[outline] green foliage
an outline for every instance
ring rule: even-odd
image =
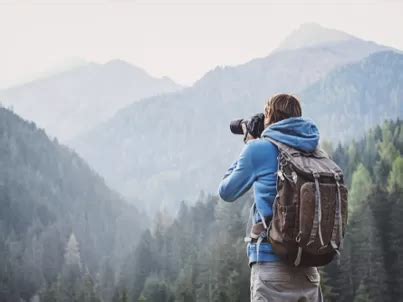
[[[360,204],[366,201],[372,190],[373,184],[371,176],[369,172],[363,164],[359,164],[356,170],[353,174],[352,179],[352,183],[349,196],[349,211],[352,212],[360,206]]]
[[[91,275],[88,273],[82,278],[80,292],[78,301],[83,302],[101,302],[101,301],[96,290],[94,281],[92,279]]]
[[[368,289],[363,282],[361,282],[356,294],[353,302],[367,302],[371,301],[368,293]]]
[[[138,302],[146,302],[147,301],[145,297],[144,296],[140,296],[138,300]]]
[[[398,151],[394,141],[393,136],[394,129],[390,129],[386,123],[385,123],[383,128],[382,129],[383,133],[382,134],[382,140],[378,147],[380,158],[383,161],[389,166],[391,166],[395,158],[399,155],[399,151]]]
[[[388,178],[388,190],[391,194],[396,192],[398,193],[402,193],[403,191],[403,157],[399,156],[394,160],[391,171]]]
[[[137,301],[142,298],[149,301],[243,301],[249,298],[249,281],[247,259],[245,253],[245,247],[240,235],[245,228],[246,220],[244,216],[248,211],[251,201],[251,195],[248,195],[239,202],[232,204],[226,204],[218,201],[216,197],[206,196],[193,207],[189,207],[183,202],[176,218],[171,224],[159,227],[159,231],[153,233],[146,231],[143,235],[139,245],[133,255],[128,258],[127,262],[135,265],[126,267],[128,271],[123,273],[124,283],[129,285],[132,301]]]
[[[319,268],[319,270],[321,278],[320,282],[321,284],[322,293],[324,297],[325,301],[327,301],[336,298],[337,296],[333,291],[332,285],[331,287],[329,284],[329,273],[324,270],[322,269],[324,268]]]
[[[143,291],[140,297],[144,297],[146,301],[153,302],[169,302],[174,301],[174,297],[169,287],[166,283],[167,282],[163,281],[156,276],[150,275],[152,276],[148,277],[145,283]]]
[[[119,288],[116,288],[113,296],[111,300],[107,299],[105,299],[105,301],[120,302],[128,302],[130,301],[128,293],[126,288],[125,287],[121,288],[117,287]],[[144,297],[141,296],[138,300],[139,301],[146,301]]]
[[[326,275],[326,290],[330,287],[334,296],[326,300],[333,301],[399,301],[403,296],[403,280],[399,275],[403,268],[403,264],[400,259],[403,252],[402,230],[403,198],[401,191],[401,155],[403,151],[403,145],[400,141],[403,121],[393,122],[385,122],[382,127],[377,127],[361,140],[345,148],[340,145],[335,151],[335,157],[345,171],[354,171],[350,188],[349,201],[353,210],[350,214],[347,232],[345,239],[345,248],[342,254],[340,266],[332,264],[324,268]]]

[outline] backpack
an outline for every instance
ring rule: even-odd
[[[339,166],[322,150],[318,148],[313,153],[306,153],[265,137],[279,149],[277,180],[277,194],[273,204],[273,216],[267,231],[267,237],[277,255],[288,263],[297,266],[322,266],[331,262],[335,255],[339,255],[343,245],[343,239],[347,223],[348,201],[348,191],[343,181],[343,173]]]

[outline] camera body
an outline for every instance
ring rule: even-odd
[[[234,120],[230,122],[230,129],[233,134],[244,135],[244,140],[245,140],[248,134],[249,134],[255,138],[259,138],[264,129],[264,119],[265,117],[263,113],[258,113],[253,116],[249,119],[242,119]]]

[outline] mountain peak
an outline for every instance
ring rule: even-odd
[[[107,62],[101,65],[104,67],[108,69],[106,70],[128,70],[132,72],[135,71],[139,72],[138,73],[146,75],[147,73],[145,70],[137,66],[130,64],[130,63],[120,59],[114,59]]]
[[[113,59],[111,60],[110,60],[103,64],[103,65],[107,66],[110,65],[114,65],[129,66],[127,65],[131,66],[132,65],[127,62],[121,59]]]
[[[326,43],[339,42],[348,40],[355,39],[355,37],[344,32],[337,30],[327,28],[320,25],[316,23],[305,23],[295,30],[282,42],[278,48],[278,50],[295,49],[314,46]]]

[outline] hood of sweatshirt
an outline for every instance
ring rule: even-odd
[[[263,137],[267,137],[280,142],[291,147],[304,152],[313,152],[318,145],[319,141],[319,131],[317,127],[313,121],[309,119],[305,119],[301,117],[294,118],[285,119],[271,125],[264,130],[261,136]]]

